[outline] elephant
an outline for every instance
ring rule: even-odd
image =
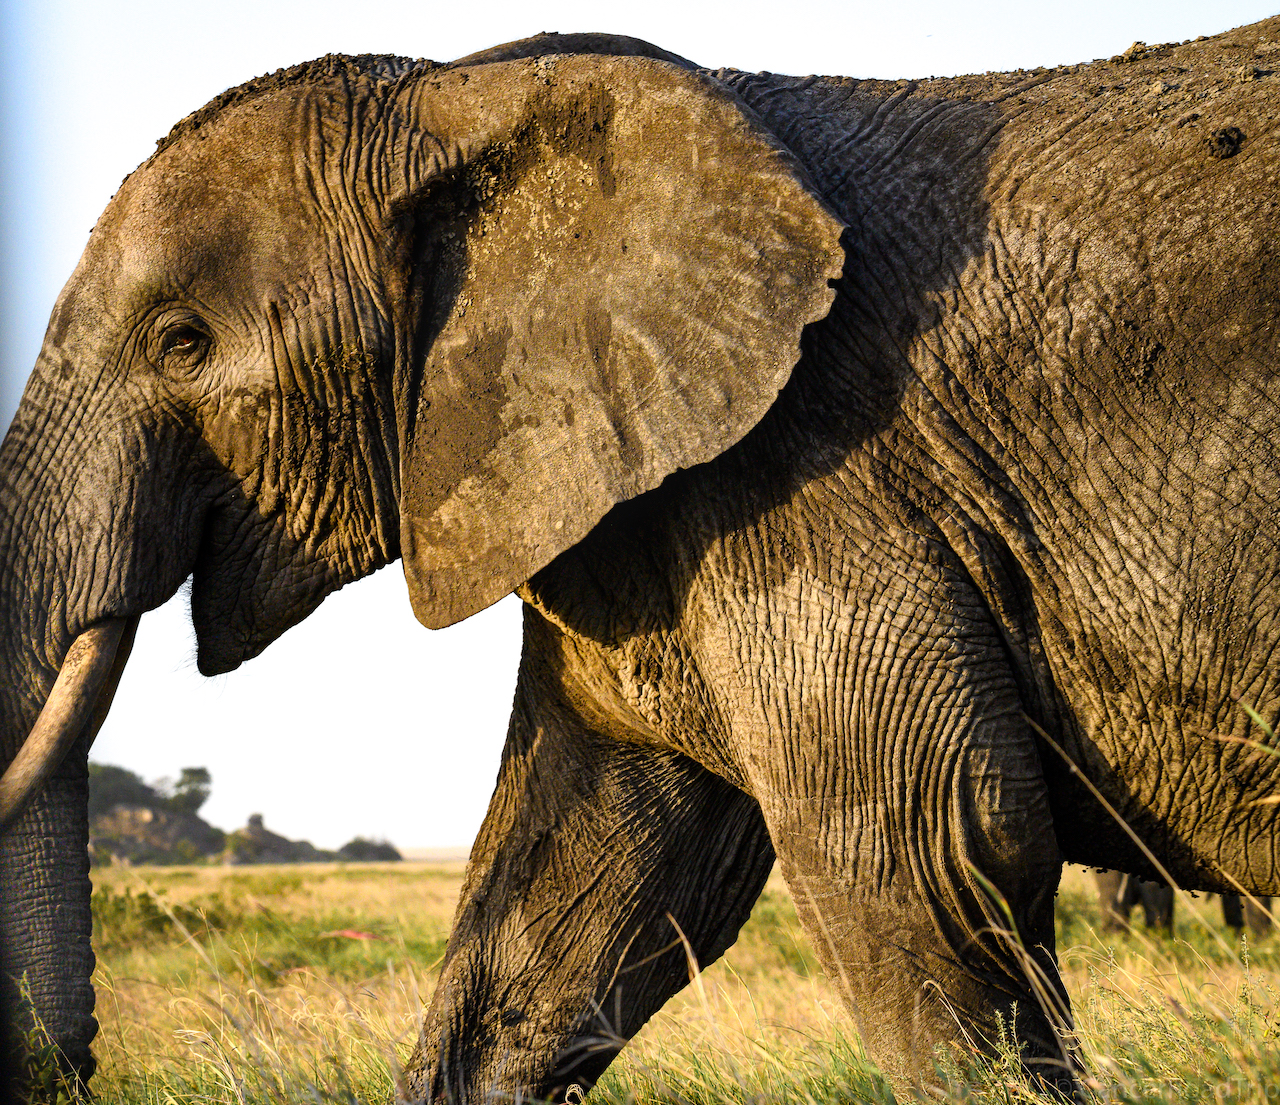
[[[1171,935],[1173,927],[1174,889],[1167,884],[1139,879],[1120,872],[1103,870],[1094,873],[1101,915],[1100,927],[1105,933],[1128,930],[1130,914],[1135,906],[1142,905],[1146,927],[1160,929]]]
[[[1221,901],[1224,924],[1236,931],[1237,937],[1246,930],[1254,940],[1263,939],[1271,933],[1272,925],[1271,898],[1267,896],[1257,897],[1243,897],[1237,894],[1222,894]]]
[[[1054,946],[1053,903],[1064,860],[1213,891],[1278,894],[1276,760],[1240,703],[1271,719],[1280,707],[1280,386],[1276,326],[1280,103],[1268,65],[1280,33],[1278,21],[1063,69],[908,82],[712,71],[640,41],[602,35],[542,35],[441,65],[391,56],[330,56],[239,85],[179,123],[109,202],[53,311],[44,344],[0,454],[0,839],[7,1046],[38,1016],[73,1074],[89,1077],[93,1033],[84,766],[140,617],[187,581],[202,673],[225,673],[254,656],[337,588],[399,558],[417,619],[441,629],[515,591],[523,602],[523,647],[512,715],[491,804],[472,851],[442,971],[399,1091],[406,1102],[575,1096],[669,997],[731,946],[776,860],[870,1055],[902,1091],[942,1092],[938,1049],[978,1059],[1011,1031],[1029,1075],[1070,1093],[1080,1071]]]
[[[1094,873],[1101,917],[1100,926],[1103,932],[1117,932],[1129,929],[1129,918],[1134,906],[1142,905],[1146,927],[1163,929],[1167,936],[1173,932],[1174,889],[1163,881],[1146,881],[1120,872],[1101,870]],[[1221,895],[1222,921],[1239,935],[1247,928],[1251,937],[1258,940],[1269,934],[1271,927],[1271,899],[1267,896],[1242,898],[1239,894],[1225,893]]]

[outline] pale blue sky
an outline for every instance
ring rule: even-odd
[[[1276,13],[1280,1],[1154,2],[850,2],[597,4],[562,2],[433,3],[225,0],[217,5],[176,0],[7,0],[0,15],[0,410],[7,424],[37,350],[48,313],[98,214],[120,182],[172,123],[227,87],[269,70],[328,52],[388,52],[444,60],[543,30],[603,30],[643,37],[708,66],[888,77],[923,76],[1073,63],[1118,53],[1138,38],[1151,44],[1211,34]],[[518,653],[518,605],[513,598],[460,626],[430,634],[412,619],[397,565],[328,599],[320,611],[237,672],[210,682],[195,674],[186,612],[178,599],[144,619],[137,648],[93,757],[131,767],[149,778],[204,764],[214,775],[214,794],[204,813],[229,829],[259,810],[275,830],[334,847],[357,833],[386,836],[402,846],[465,846],[478,827],[498,763]]]

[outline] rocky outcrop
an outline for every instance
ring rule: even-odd
[[[309,841],[294,841],[266,829],[261,814],[251,815],[245,828],[228,834],[204,821],[196,812],[209,796],[211,776],[205,767],[184,768],[179,779],[146,783],[135,773],[119,766],[90,763],[90,858],[92,864],[182,864],[222,862],[227,864],[397,861],[403,858],[390,843],[357,837],[335,852],[317,849]]]
[[[341,858],[338,853],[317,849],[309,841],[292,841],[265,828],[261,814],[252,814],[244,829],[227,834],[224,862],[235,865],[260,863],[265,864],[300,863],[335,861]]]
[[[132,864],[177,864],[206,862],[222,853],[226,834],[192,813],[129,803],[119,803],[93,817],[90,828],[90,857],[93,864],[127,863]]]

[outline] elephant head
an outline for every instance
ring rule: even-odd
[[[180,123],[110,201],[53,312],[42,351],[0,456],[0,762],[5,763],[0,914],[9,1033],[38,1017],[75,1070],[87,1075],[94,1032],[86,842],[86,751],[106,710],[139,615],[165,601],[188,577],[201,672],[231,671],[313,610],[327,594],[400,556],[416,616],[441,628],[498,600],[584,536],[614,506],[731,447],[764,415],[798,359],[801,329],[827,312],[842,265],[841,224],[821,203],[796,160],[719,84],[651,47],[587,38],[544,40],[442,66],[391,57],[329,57],[236,87]]]

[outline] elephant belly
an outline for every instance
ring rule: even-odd
[[[1060,846],[1068,861],[1165,878],[1186,889],[1261,894],[1280,893],[1280,875],[1275,850],[1280,789],[1280,759],[1268,746],[1269,737],[1250,724],[1194,722],[1171,707],[1163,718],[1126,716],[1126,697],[1116,694],[1108,721],[1068,743],[1061,753],[1050,748],[1046,756],[1060,762],[1049,774]],[[1061,761],[1068,756],[1087,778],[1086,782]]]

